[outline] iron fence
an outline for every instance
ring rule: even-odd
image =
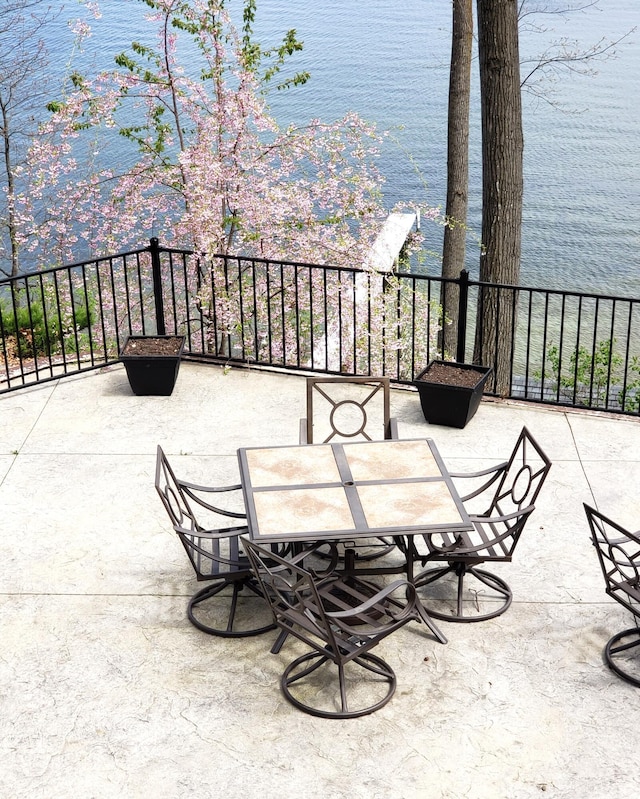
[[[482,363],[495,369],[487,392],[530,401],[638,415],[640,411],[640,341],[636,333],[640,310],[638,299],[471,281],[464,271],[456,281],[406,272],[380,274],[354,268],[342,268],[242,257],[220,256],[208,262],[189,251],[164,248],[154,239],[144,249],[0,280],[0,393],[119,362],[119,351],[127,334],[173,333],[186,335],[185,357],[339,374],[385,374],[398,383],[409,383],[434,358]],[[495,318],[495,325],[476,325],[476,318]]]

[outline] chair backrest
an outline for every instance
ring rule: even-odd
[[[640,617],[640,583],[640,534],[631,532],[588,505],[583,504],[589,525],[593,544],[596,549],[605,582],[606,592],[636,616]]]
[[[307,377],[306,407],[306,417],[301,428],[301,439],[306,439],[306,443],[323,443],[335,440],[379,440],[392,438],[392,424],[390,416],[390,384],[388,378],[350,377]]]
[[[466,557],[474,557],[497,560],[511,559],[525,525],[534,509],[534,504],[551,466],[550,461],[525,427],[523,427],[509,460],[493,469],[483,470],[470,477],[482,479],[482,484],[473,491],[464,495],[463,500],[475,527],[476,535],[471,537],[471,544],[460,549]],[[448,533],[442,536],[443,543],[451,543],[456,537]],[[471,507],[471,500],[475,500],[475,508]]]
[[[551,467],[551,462],[525,426],[523,427],[510,457],[498,479],[496,489],[485,515],[490,516],[499,515],[504,516],[522,511],[530,506],[534,506],[539,493]]]
[[[176,477],[162,448],[158,445],[156,466],[155,487],[170,518],[174,530],[179,537],[192,564],[198,580],[212,579],[225,573],[248,570],[248,561],[240,553],[239,535],[248,531],[246,525],[227,526],[227,518],[239,519],[246,517],[242,514],[234,511],[228,511],[208,503],[196,495],[195,490],[218,492],[239,490],[239,486],[230,486],[219,489],[202,487],[182,481]],[[206,528],[199,522],[194,511],[196,505],[206,518]]]
[[[173,471],[165,454],[159,445],[157,451],[155,486],[174,528],[195,533],[200,530],[196,517],[186,494],[180,482]]]
[[[244,544],[254,573],[258,579],[278,625],[314,648],[325,652],[325,645],[331,648],[334,653],[338,651],[337,645],[331,626],[327,620],[322,602],[318,593],[313,573],[248,540]]]

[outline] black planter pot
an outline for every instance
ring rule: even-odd
[[[120,359],[124,363],[131,388],[134,394],[141,396],[153,395],[164,396],[171,395],[176,382],[185,341],[185,336],[130,336],[125,341],[120,352]]]
[[[426,421],[432,424],[443,425],[459,428],[463,428],[475,414],[482,398],[484,387],[492,372],[492,368],[480,366],[442,361],[431,361],[425,370],[420,373],[413,382],[419,393],[422,408]],[[478,380],[471,386],[429,381],[429,372],[435,364],[454,367],[458,370],[479,372]]]

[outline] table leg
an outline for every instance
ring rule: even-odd
[[[405,556],[406,564],[405,570],[407,581],[413,583],[414,578],[413,569],[413,565],[414,559],[412,549],[414,545],[412,536],[395,536],[394,538],[396,545]],[[440,643],[446,644],[448,639],[440,630],[429,615],[426,609],[422,604],[418,595],[416,593],[416,607],[420,620],[426,624]]]

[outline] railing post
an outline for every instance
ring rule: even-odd
[[[166,329],[165,325],[161,270],[160,253],[160,248],[158,238],[152,236],[148,249],[151,255],[153,285],[155,305],[156,325],[156,331],[158,335],[166,335]]]
[[[468,271],[463,269],[460,273],[458,282],[459,288],[458,313],[457,344],[456,361],[460,363],[465,363],[466,337],[468,306],[468,291],[469,275]]]

